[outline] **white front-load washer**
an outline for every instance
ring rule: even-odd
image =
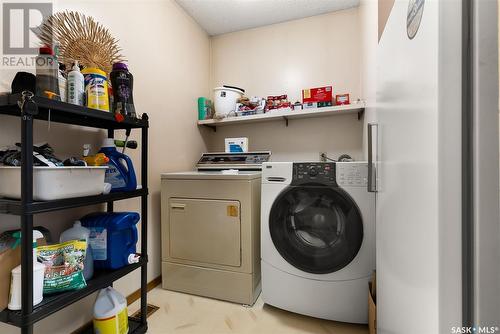
[[[262,294],[263,301],[270,305],[297,313],[325,319],[354,323],[367,323],[368,319],[367,303],[368,295],[368,283],[375,268],[375,195],[367,190],[367,175],[368,166],[366,162],[308,163],[270,162],[263,164],[261,208],[261,248]]]

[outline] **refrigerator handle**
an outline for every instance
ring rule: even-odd
[[[376,172],[374,164],[374,149],[373,145],[377,145],[377,140],[373,141],[373,136],[377,134],[378,125],[374,123],[368,123],[367,133],[368,141],[368,178],[367,187],[368,192],[377,192],[376,176]]]

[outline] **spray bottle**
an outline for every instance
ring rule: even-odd
[[[43,286],[45,265],[37,261],[37,239],[44,238],[41,232],[37,230],[33,230],[33,306],[39,304],[43,299]],[[12,275],[8,308],[10,310],[21,310],[21,264],[11,271]],[[14,249],[21,242],[21,232],[17,231],[12,236],[18,240],[13,247]]]

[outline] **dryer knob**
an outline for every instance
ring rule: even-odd
[[[316,167],[313,166],[309,168],[309,174],[308,172],[309,176],[310,176],[314,177],[318,175],[318,171],[317,171]]]

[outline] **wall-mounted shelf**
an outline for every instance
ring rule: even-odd
[[[283,111],[275,111],[262,114],[226,118],[218,120],[214,119],[202,120],[198,120],[198,125],[210,127],[216,130],[216,127],[221,126],[226,126],[246,123],[265,122],[280,120],[284,120],[286,125],[288,126],[288,120],[291,119],[305,118],[322,117],[349,114],[357,114],[359,120],[361,119],[365,106],[364,102],[354,104],[338,106],[309,109],[305,109],[298,111],[289,110]]]

